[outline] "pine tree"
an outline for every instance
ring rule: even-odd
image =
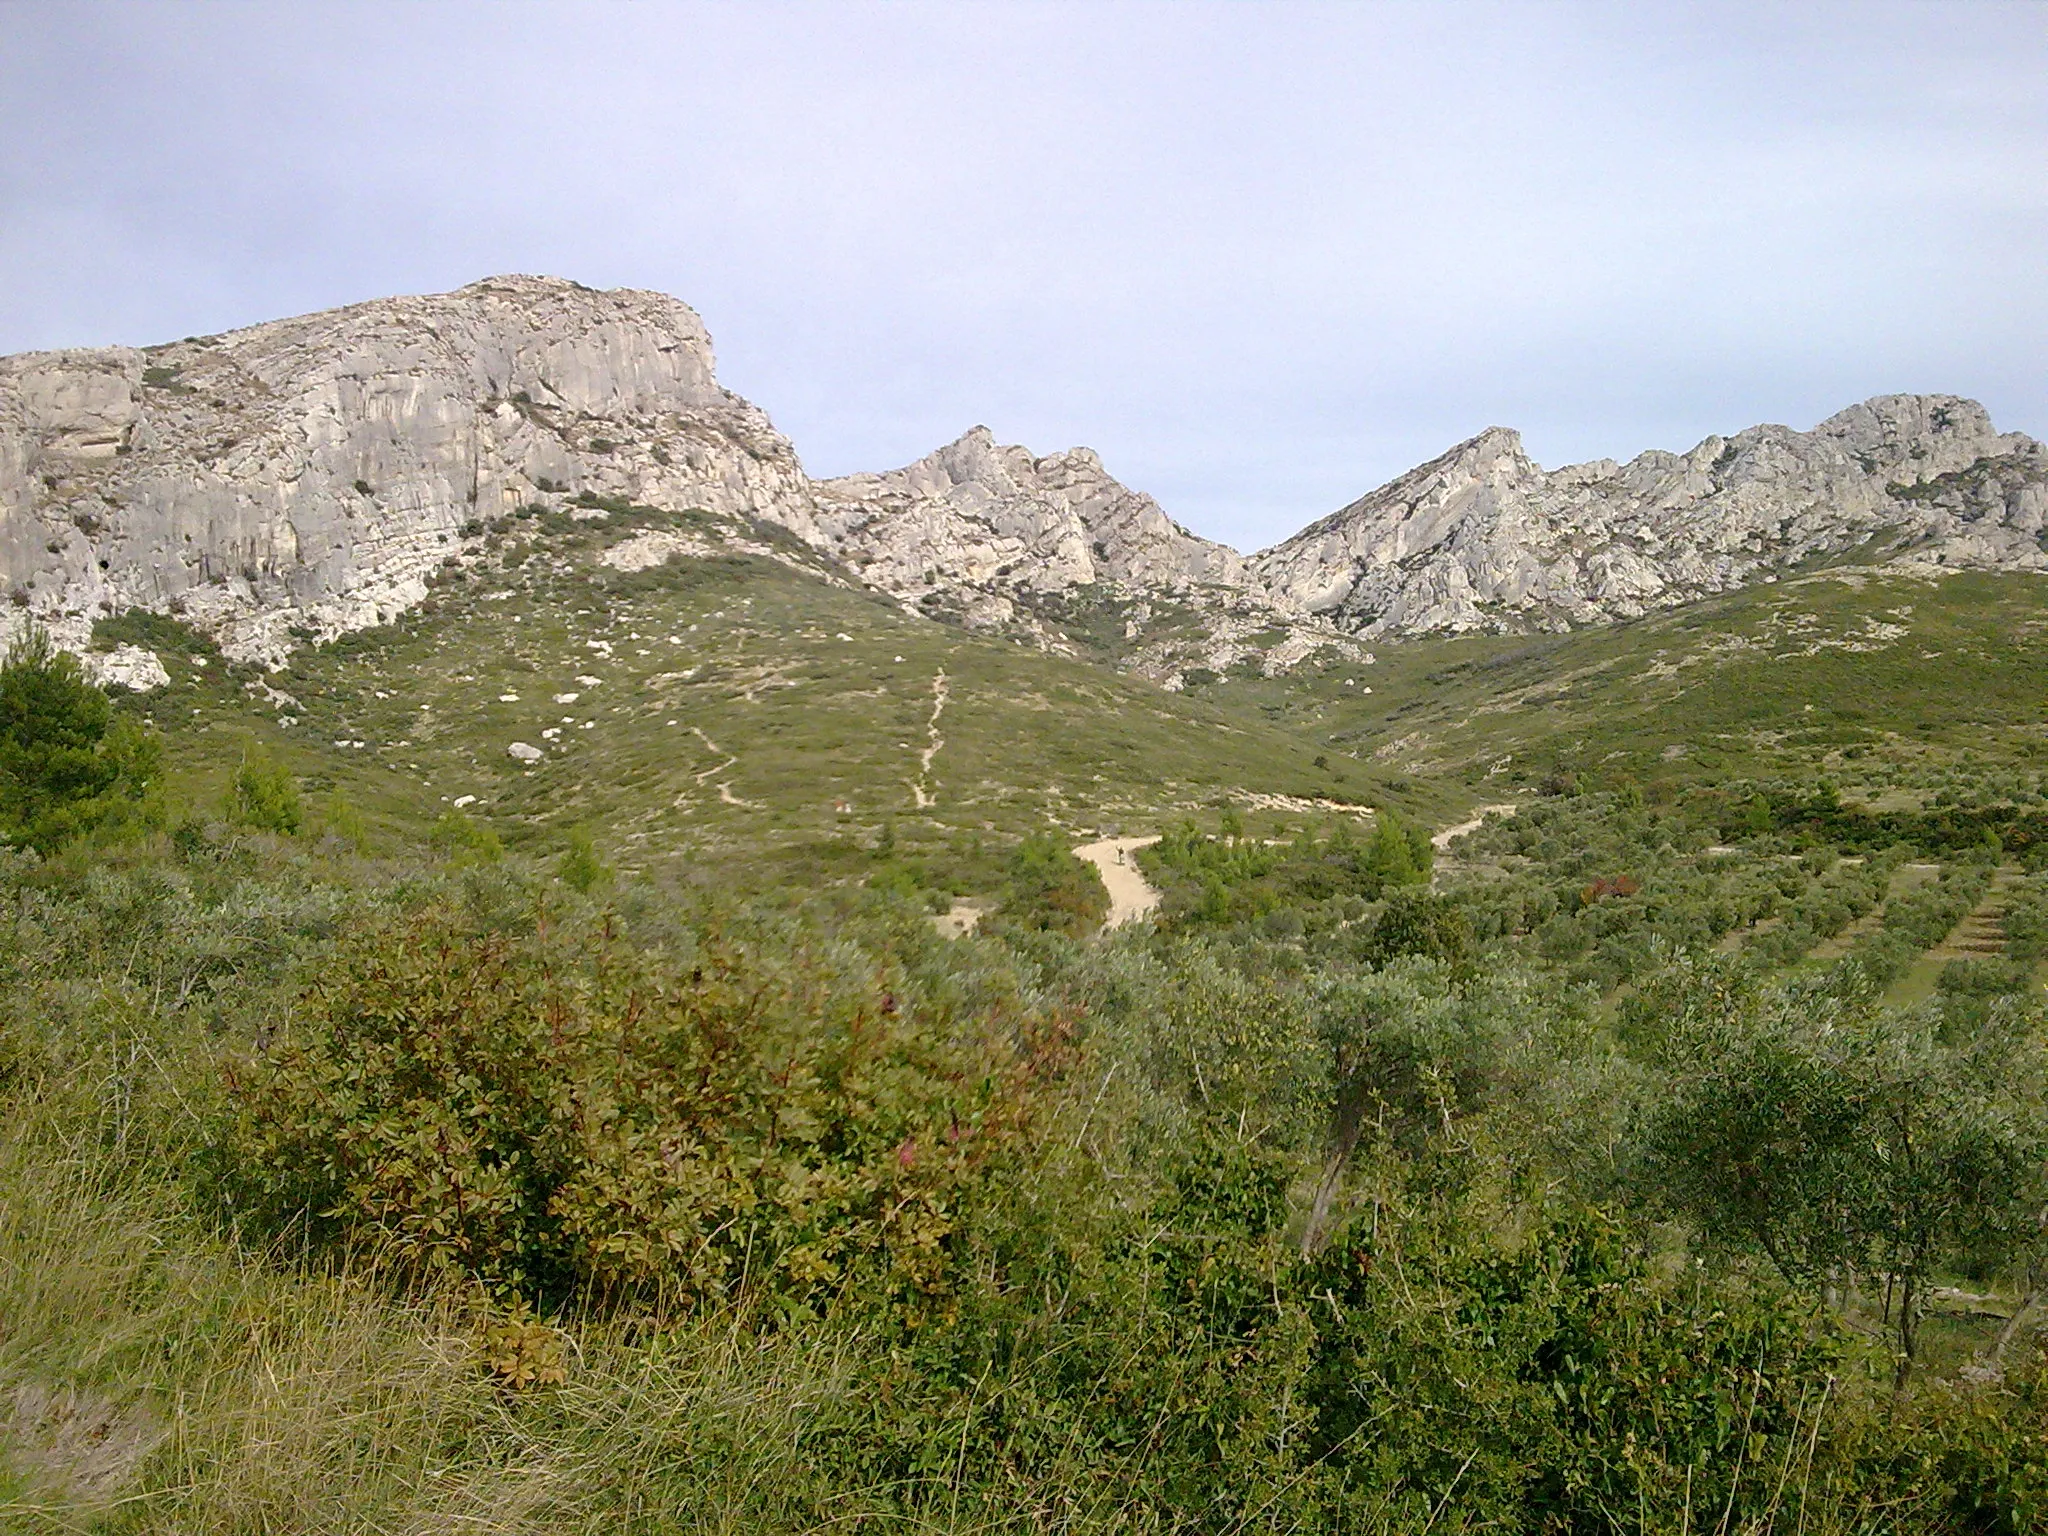
[[[89,680],[77,658],[57,648],[46,630],[32,625],[14,641],[0,667],[0,839],[48,854],[139,797],[156,767],[156,746],[131,720],[115,718],[109,697]]]

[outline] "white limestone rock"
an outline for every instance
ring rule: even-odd
[[[121,687],[144,693],[168,685],[171,677],[157,654],[143,647],[131,644],[119,644],[111,652],[87,652],[83,659],[89,675],[101,687]]]
[[[902,469],[817,482],[817,525],[825,543],[867,582],[913,600],[928,592],[968,587],[1057,591],[1111,580],[1140,587],[1238,586],[1244,584],[1244,560],[1233,549],[1192,535],[1168,518],[1151,497],[1131,490],[1109,475],[1092,449],[1078,448],[1041,458],[1022,447],[997,444],[986,427],[977,426],[950,444]]]
[[[424,596],[429,576],[483,524],[544,495],[540,486],[775,521],[814,541],[809,486],[792,449],[758,409],[716,385],[710,341],[693,310],[666,295],[626,290],[601,293],[556,278],[496,277],[445,295],[386,299],[142,351],[124,347],[0,358],[0,584],[26,601],[28,613],[67,635],[127,607],[172,608],[219,637],[230,655],[275,660],[291,647],[291,628],[329,635],[389,620]]]
[[[1281,605],[1296,605],[1360,635],[1556,629],[1626,619],[1821,561],[1903,559],[1922,567],[2048,570],[2040,535],[2048,514],[2048,449],[2021,434],[1997,434],[1981,404],[1951,396],[1885,396],[1848,408],[1806,433],[1769,425],[1706,440],[1685,455],[1651,451],[1620,467],[1608,460],[1546,472],[1527,458],[1517,433],[1493,427],[1252,559],[1251,569]]]
[[[697,314],[672,297],[537,277],[495,277],[444,295],[385,299],[160,347],[79,349],[0,358],[0,643],[31,619],[82,651],[97,618],[133,607],[176,612],[239,657],[279,662],[297,640],[389,622],[424,597],[437,569],[470,557],[481,529],[529,502],[583,494],[711,515],[633,532],[596,557],[622,573],[727,552],[772,558],[832,581],[843,568],[911,606],[1068,650],[1061,597],[1109,602],[1138,670],[1164,680],[1194,665],[1292,667],[1351,636],[1568,627],[1624,619],[1825,560],[1901,561],[1917,569],[2048,569],[2048,449],[2019,434],[1998,435],[1980,404],[1950,396],[1880,396],[1804,432],[1768,425],[1671,453],[1542,470],[1511,431],[1492,428],[1253,558],[1191,534],[1081,448],[1041,458],[977,428],[906,468],[813,483],[763,412],[717,385],[710,341]]]

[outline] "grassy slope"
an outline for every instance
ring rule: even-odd
[[[809,849],[843,834],[867,844],[891,821],[911,847],[1045,828],[1150,827],[1244,791],[1393,804],[1440,825],[1474,802],[1523,798],[1560,770],[1594,783],[1636,779],[1654,795],[1712,779],[1833,777],[1849,795],[1889,806],[1929,802],[1951,784],[2011,797],[2037,794],[2048,757],[2048,587],[2032,576],[1819,575],[1745,591],[1623,626],[1564,635],[1423,640],[1379,647],[1375,664],[1311,660],[1287,678],[1245,673],[1174,696],[1096,665],[916,618],[868,594],[757,557],[685,561],[627,578],[595,565],[595,550],[620,533],[589,527],[534,540],[523,563],[453,587],[402,625],[301,654],[289,673],[268,680],[298,702],[278,705],[172,657],[175,686],[143,706],[167,731],[181,790],[202,801],[218,792],[244,740],[265,741],[321,799],[338,792],[386,834],[407,842],[461,795],[512,844],[551,844],[582,825],[625,862],[774,852],[806,868]],[[922,808],[917,791],[939,672],[948,686]],[[545,748],[546,760],[529,770],[505,754],[515,739]]]
[[[264,680],[288,701],[172,657],[173,688],[140,704],[166,731],[178,793],[203,804],[218,796],[245,743],[258,741],[302,778],[318,811],[340,796],[386,839],[409,841],[461,797],[512,846],[549,846],[580,826],[626,866],[680,858],[774,855],[805,870],[836,841],[873,842],[886,823],[913,849],[990,833],[996,843],[1033,829],[1158,824],[1241,791],[1399,804],[1426,817],[1441,811],[1438,794],[1389,791],[1387,772],[1317,769],[1314,744],[1231,702],[1183,699],[1102,668],[917,618],[868,594],[759,557],[687,559],[628,577],[596,565],[596,550],[617,534],[589,526],[540,538],[516,566],[454,584],[402,624],[301,653],[288,671]],[[936,680],[943,671],[947,694],[927,775]],[[543,749],[544,760],[528,768],[506,752],[515,740]]]
[[[1383,646],[1373,667],[1308,665],[1290,679],[1235,678],[1196,692],[1255,709],[1325,745],[1413,778],[1435,778],[1487,799],[1515,799],[1560,769],[1608,783],[1630,776],[1651,789],[1729,778],[1833,776],[1847,791],[1899,805],[1929,798],[1949,770],[2005,772],[2048,761],[2048,584],[2028,575],[1956,575],[1938,581],[1899,574],[1829,573],[1747,590],[1614,628],[1538,637],[1474,637]]]

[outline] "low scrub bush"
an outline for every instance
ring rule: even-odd
[[[1074,856],[1059,838],[1049,834],[1028,834],[1009,859],[1004,903],[994,928],[1018,928],[1053,932],[1079,938],[1096,931],[1109,910],[1108,892],[1094,866]]]
[[[258,747],[247,748],[231,783],[224,808],[229,819],[240,825],[288,836],[298,834],[304,823],[304,810],[295,777]]]
[[[1271,842],[1245,837],[1233,811],[1225,815],[1223,836],[1206,835],[1191,823],[1184,823],[1138,854],[1143,868],[1166,890],[1169,916],[1190,924],[1221,925],[1262,917],[1285,908],[1349,897],[1375,901],[1392,890],[1429,883],[1434,850],[1425,831],[1388,810],[1380,811],[1370,834],[1360,839],[1349,820],[1340,820],[1321,837],[1305,832],[1291,840]]]
[[[232,1115],[219,1137],[224,1192],[265,1230],[301,1225],[315,1247],[375,1245],[413,1269],[465,1271],[500,1291],[537,1300],[686,1305],[747,1289],[791,1310],[823,1305],[855,1282],[889,1295],[911,1322],[947,1304],[959,1207],[1029,1125],[1035,1088],[1059,1058],[1049,1024],[1036,1017],[970,1019],[894,978],[805,945],[757,946],[708,927],[681,960],[627,946],[604,925],[550,925],[529,936],[476,935],[443,910],[357,936],[300,1003],[289,1035],[233,1070]]]

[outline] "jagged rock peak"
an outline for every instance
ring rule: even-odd
[[[750,545],[826,572],[834,555],[881,589],[974,622],[1061,623],[1045,594],[1092,587],[1130,608],[1125,639],[1142,642],[1152,594],[1176,593],[1234,636],[1364,634],[1557,627],[1626,618],[1823,559],[1903,559],[1935,567],[2047,568],[2048,450],[2018,434],[1999,435],[1979,403],[1949,395],[1886,395],[1845,409],[1807,432],[1766,424],[1691,448],[1544,470],[1510,429],[1491,427],[1250,560],[1184,529],[1083,447],[1041,457],[978,427],[902,469],[813,483],[763,412],[718,386],[710,337],[690,306],[661,294],[513,274],[433,295],[381,299],[162,346],[67,349],[0,359],[0,636],[29,617],[81,646],[97,617],[132,607],[179,611],[237,655],[279,659],[296,640],[382,623],[422,599],[436,570],[469,557],[483,529],[538,498],[619,499],[723,518],[735,549],[756,520],[779,523],[818,553],[799,557],[784,540]]]
[[[2048,451],[2022,434],[1998,435],[1982,405],[1953,395],[1888,395],[1847,408],[1805,433],[1770,424],[1707,439],[1685,454],[1650,450],[1624,466],[1607,459],[1545,471],[1528,458],[1516,433],[1494,427],[1381,487],[1253,559],[1251,569],[1273,595],[1365,635],[1554,628],[1622,619],[1758,580],[1793,566],[1861,551],[1863,558],[1908,558],[1927,566],[2048,569],[2040,537],[2048,502]]]
[[[1048,592],[1107,580],[1145,586],[1242,585],[1243,558],[1225,546],[1195,537],[1168,518],[1151,497],[1129,489],[1108,473],[1095,451],[1083,447],[1040,458],[1021,446],[999,444],[986,426],[975,426],[953,442],[902,468],[817,482],[818,524],[826,543],[868,581],[909,598],[947,587],[1005,585]]]

